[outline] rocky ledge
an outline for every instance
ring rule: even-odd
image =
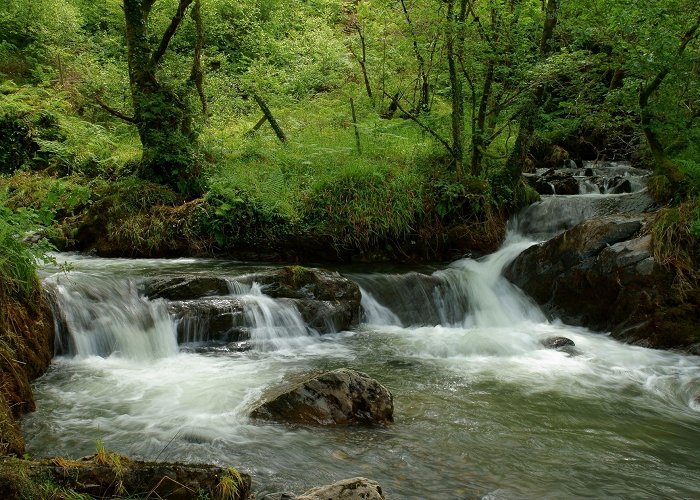
[[[76,460],[57,458],[41,461],[22,460],[8,457],[0,459],[0,497],[8,499],[21,498],[74,498],[77,494],[88,495],[93,498],[167,498],[173,500],[193,500],[199,498],[242,500],[250,498],[251,480],[249,475],[239,473],[235,470],[209,465],[134,461],[120,455],[103,451],[92,457]]]
[[[361,294],[357,284],[337,273],[298,266],[289,266],[228,278],[215,275],[184,275],[162,276],[147,280],[144,284],[144,294],[151,299],[163,298],[169,301],[170,312],[179,319],[178,333],[180,341],[192,340],[192,331],[206,332],[207,338],[198,340],[212,340],[224,342],[238,342],[247,340],[246,302],[239,296],[256,282],[263,294],[294,306],[307,325],[321,333],[330,333],[349,329],[359,321]]]
[[[393,396],[383,385],[363,373],[347,369],[339,369],[313,377],[293,386],[278,390],[255,406],[250,417],[296,424],[318,425],[378,424],[385,425],[393,422]]]
[[[527,249],[506,268],[505,276],[528,294],[553,317],[557,317],[570,324],[585,326],[594,330],[609,331],[618,339],[654,348],[678,348],[700,355],[700,291],[697,287],[680,291],[675,284],[675,273],[660,264],[653,258],[650,236],[644,234],[645,219],[643,215],[601,217],[581,223],[548,241]]]

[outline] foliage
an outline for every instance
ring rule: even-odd
[[[36,211],[25,208],[21,208],[15,211],[6,206],[6,194],[0,193],[0,296],[4,299],[11,297],[21,299],[27,299],[35,293],[37,285],[36,271],[37,261],[46,260],[46,253],[52,248],[46,240],[40,239],[38,243],[32,244],[25,242],[27,238],[41,228],[40,219]]]
[[[129,79],[123,1],[18,0],[0,5],[0,172],[11,175],[0,183],[11,187],[8,202],[13,208],[32,207],[40,219],[58,218],[64,242],[87,236],[86,226],[109,228],[99,239],[116,251],[120,245],[141,254],[280,246],[317,235],[341,248],[381,247],[415,233],[431,237],[467,220],[482,223],[537,199],[531,190],[505,173],[525,112],[542,89],[542,105],[534,109],[534,130],[526,162],[515,169],[559,166],[564,159],[578,160],[644,158],[644,166],[654,167],[640,122],[639,91],[663,70],[668,72],[648,103],[651,125],[671,162],[682,171],[686,184],[678,188],[659,175],[652,185],[659,197],[677,204],[697,196],[697,166],[700,162],[700,96],[697,37],[679,58],[679,42],[697,14],[697,6],[689,0],[669,0],[642,6],[624,0],[561,2],[550,51],[543,56],[540,47],[546,1],[470,2],[463,26],[446,19],[446,2],[294,0],[201,0],[205,42],[202,63],[206,112],[190,77],[198,28],[188,11],[153,74],[161,90],[135,107]],[[465,40],[458,66],[463,86],[465,171],[473,174],[455,177],[449,148],[453,103],[447,47],[449,33]],[[149,41],[156,46],[171,21],[177,1],[157,1],[147,21]],[[290,140],[279,145],[267,124],[248,134],[262,114],[252,95],[262,95]],[[143,127],[122,118],[135,118],[138,110],[154,122],[145,152]],[[356,150],[349,98],[355,102],[361,151]],[[700,232],[700,218],[688,220],[694,232]],[[154,183],[171,184],[159,193]],[[159,156],[158,165],[148,165],[151,156]],[[177,134],[165,125],[177,122]],[[172,191],[189,192],[187,200]]]
[[[243,481],[241,474],[234,468],[228,468],[225,474],[219,477],[219,480],[216,489],[216,497],[225,500],[236,500],[239,498],[239,494]]]
[[[695,229],[698,224],[699,209],[698,200],[686,201],[675,207],[664,208],[657,213],[651,225],[652,249],[655,260],[676,273],[676,284],[681,291],[697,285],[700,280],[700,237]]]

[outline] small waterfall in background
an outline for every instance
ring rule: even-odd
[[[511,231],[502,247],[497,252],[477,260],[466,258],[454,262],[447,268],[428,275],[418,273],[353,275],[353,279],[360,283],[365,320],[367,324],[378,326],[397,326],[401,327],[438,326],[466,328],[482,328],[507,326],[525,321],[540,322],[546,321],[545,316],[534,302],[515,286],[502,277],[502,270],[524,250],[536,242]]]

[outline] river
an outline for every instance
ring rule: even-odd
[[[700,498],[700,441],[700,357],[643,348],[619,343],[606,335],[548,320],[535,304],[500,275],[504,266],[534,242],[513,229],[500,251],[479,260],[463,259],[424,275],[407,270],[388,273],[354,268],[343,273],[362,286],[364,322],[351,331],[320,336],[256,287],[235,287],[236,277],[265,265],[194,259],[156,260],[107,259],[59,254],[57,260],[70,262],[71,271],[44,269],[44,282],[57,290],[70,332],[48,373],[34,384],[37,411],[25,418],[23,429],[31,455],[77,457],[94,453],[98,439],[112,451],[147,460],[205,462],[237,467],[252,474],[257,493],[302,490],[359,475],[379,481],[390,498],[445,499],[488,498]],[[395,397],[395,424],[385,428],[342,427],[322,429],[251,421],[246,412],[267,388],[305,373],[347,366],[367,373],[389,388]],[[177,345],[176,321],[169,316],[165,301],[144,299],[141,284],[145,277],[171,273],[215,273],[233,282],[231,292],[249,303],[253,350],[235,353],[198,342]],[[562,334],[577,344],[573,353],[543,348],[540,340]]]

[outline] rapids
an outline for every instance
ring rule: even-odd
[[[343,273],[362,286],[363,323],[353,331],[321,336],[304,324],[294,307],[265,296],[259,286],[237,286],[236,277],[265,266],[191,259],[163,260],[105,259],[58,254],[72,270],[44,269],[44,283],[56,291],[60,326],[64,333],[58,340],[56,358],[48,374],[34,383],[38,411],[26,417],[23,429],[32,455],[76,457],[93,453],[98,439],[109,449],[143,459],[206,462],[235,466],[251,472],[257,492],[296,491],[360,474],[378,481],[391,498],[452,499],[464,498],[665,497],[700,497],[697,473],[700,469],[700,358],[622,344],[602,334],[548,320],[530,299],[501,276],[502,268],[534,242],[513,224],[504,247],[481,260],[464,259],[425,275],[411,271],[388,273],[354,270]],[[395,425],[385,428],[307,428],[252,422],[246,412],[266,388],[305,372],[348,366],[366,372],[388,387],[395,396]],[[143,298],[142,278],[167,272],[216,273],[229,279],[232,294],[244,301],[254,348],[247,352],[187,349],[204,344],[201,336],[192,335],[190,344],[177,346],[177,323],[168,315],[166,301]],[[540,341],[555,334],[569,337],[577,344],[574,355],[543,348]]]

